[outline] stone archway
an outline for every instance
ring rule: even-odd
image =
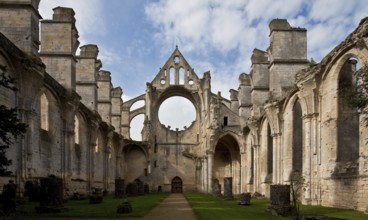
[[[238,194],[240,190],[239,184],[240,178],[240,150],[239,145],[235,137],[230,134],[226,134],[218,140],[215,148],[214,157],[214,174],[213,178],[219,180],[220,183],[224,183],[226,178],[231,177],[234,184],[233,190]]]
[[[171,184],[171,192],[174,193],[182,193],[183,191],[183,182],[181,178],[177,176],[173,178]]]

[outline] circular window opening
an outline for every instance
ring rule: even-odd
[[[189,80],[188,83],[189,85],[193,85],[194,83],[194,81],[193,80]]]
[[[192,102],[186,98],[178,96],[174,96],[167,99],[160,105],[159,112],[159,119],[161,123],[167,127],[170,126],[170,130],[184,130],[190,126],[192,122],[196,120],[196,110]]]
[[[178,56],[175,56],[174,59],[174,63],[177,63],[175,64],[179,63],[180,59]]]
[[[166,82],[166,80],[165,79],[161,79],[160,82],[163,86]]]

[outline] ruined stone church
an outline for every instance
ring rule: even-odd
[[[348,85],[357,85],[360,70],[368,61],[368,18],[363,19],[359,26],[317,64],[310,64],[307,59],[307,30],[303,28],[293,28],[285,19],[274,19],[269,23],[269,48],[253,49],[251,72],[239,75],[239,87],[230,91],[231,95],[229,100],[211,91],[211,72],[197,74],[177,47],[139,97],[129,100],[122,100],[122,88],[112,86],[110,72],[101,69],[103,61],[98,59],[98,46],[91,44],[81,46],[79,54],[75,54],[79,46],[78,35],[73,8],[56,7],[51,20],[43,20],[38,11],[39,0],[9,0],[0,2],[0,64],[7,67],[6,74],[16,79],[17,92],[0,87],[0,104],[9,107],[17,107],[19,119],[28,125],[27,133],[8,149],[7,155],[13,162],[8,168],[13,175],[0,178],[2,184],[12,178],[18,185],[19,195],[24,191],[24,182],[52,175],[62,178],[65,197],[75,192],[89,193],[95,186],[113,194],[116,179],[123,179],[126,184],[139,180],[149,186],[150,191],[182,192],[193,191],[212,193],[217,190],[223,193],[224,184],[230,184],[233,193],[256,192],[269,197],[271,184],[289,184],[292,179],[305,178],[302,195],[303,203],[368,211],[368,130],[360,110],[347,105],[339,90]],[[195,105],[196,118],[191,125],[180,130],[164,126],[158,118],[158,111],[163,101],[174,96],[182,96]],[[130,123],[135,116],[144,114],[142,141],[133,141],[130,137]],[[138,100],[145,103],[143,107],[136,109],[131,108]]]

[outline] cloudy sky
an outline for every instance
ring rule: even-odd
[[[366,0],[228,0],[108,0],[41,0],[40,7],[40,13],[44,19],[50,19],[52,15],[52,8],[59,6],[72,7],[76,13],[77,27],[79,32],[81,45],[88,44],[97,44],[100,51],[99,57],[102,61],[104,70],[111,71],[114,87],[119,86],[123,88],[123,100],[125,101],[144,93],[146,82],[151,82],[159,69],[166,61],[177,45],[198,76],[202,78],[204,71],[211,71],[212,83],[212,92],[220,91],[224,97],[229,97],[229,88],[238,89],[238,77],[241,72],[250,72],[250,54],[255,47],[266,51],[269,41],[268,37],[269,33],[268,23],[275,18],[286,18],[293,27],[306,27],[308,39],[308,59],[312,58],[318,62],[335,46],[345,39],[348,34],[355,29],[361,19],[368,15],[368,5]]]

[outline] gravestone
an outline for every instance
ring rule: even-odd
[[[92,188],[92,192],[90,196],[89,197],[89,203],[92,204],[97,204],[102,203],[103,197],[103,193],[101,188]]]
[[[115,197],[120,198],[124,197],[124,193],[125,195],[124,190],[125,186],[124,185],[124,180],[119,178],[117,179],[115,179]]]
[[[271,185],[270,192],[270,197],[271,203],[269,207],[265,210],[269,212],[273,215],[278,216],[286,216],[291,214],[290,195],[290,185]]]
[[[251,193],[242,193],[241,195],[240,193],[240,198],[238,202],[238,205],[250,205],[251,195]]]
[[[222,198],[221,189],[221,185],[217,179],[215,181],[214,179],[213,188],[213,196],[220,198]]]
[[[63,188],[62,179],[57,177],[53,175],[48,176],[50,177],[40,179],[40,206],[36,207],[37,214],[38,213],[60,212],[66,209],[63,206]]]
[[[224,200],[232,200],[234,199],[232,189],[232,177],[225,177],[224,180]]]
[[[126,194],[130,196],[136,196],[138,195],[138,191],[137,184],[135,182],[131,182],[127,184],[126,189]]]
[[[138,195],[143,195],[144,193],[144,185],[142,181],[138,179],[136,180],[135,181],[135,182],[137,186],[137,191]]]

